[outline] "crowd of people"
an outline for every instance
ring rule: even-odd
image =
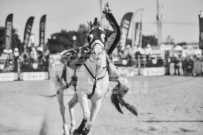
[[[28,71],[44,71],[48,70],[49,62],[49,51],[47,50],[44,52],[42,47],[33,47],[35,46],[28,48],[22,52],[20,52],[18,48],[13,49],[15,50],[8,49],[4,49],[3,52],[0,53],[0,72],[17,72],[17,70],[21,70],[21,72]]]
[[[168,75],[177,75],[194,76],[198,76],[202,75],[202,68],[203,64],[202,66],[203,59],[202,55],[188,55],[184,57],[181,55],[177,56],[173,56],[168,58],[167,61],[168,61],[167,64],[167,69],[168,69],[166,73]],[[173,73],[171,69],[173,68]]]
[[[133,67],[131,66],[137,67],[140,62],[140,64],[141,67],[152,67],[163,66],[163,58],[160,57],[162,56],[159,56],[153,55],[153,52],[150,44],[146,44],[148,45],[144,48],[143,48],[140,46],[139,46],[135,48],[134,48],[129,45],[127,45],[125,49],[123,51],[118,51],[118,57],[121,59],[126,59],[127,61],[127,65],[125,66],[128,66]],[[117,49],[119,50],[119,48]]]
[[[127,61],[126,66],[136,67],[140,66],[141,68],[144,67],[154,67],[161,66],[166,68],[166,75],[177,75],[194,76],[198,76],[202,75],[203,65],[203,58],[202,54],[183,55],[183,53],[172,53],[169,51],[166,52],[164,58],[157,58],[153,55],[153,51],[149,43],[145,48],[139,47],[139,45],[136,49],[132,50],[134,49],[129,45],[126,46],[125,50],[122,51],[118,51],[118,55],[120,59],[126,59]],[[0,53],[0,72],[17,72],[19,66],[20,67],[21,72],[26,71],[48,71],[49,65],[49,50],[43,51],[43,47],[33,47],[35,46],[27,48],[27,51],[21,52],[16,48],[12,51],[11,49],[9,50],[4,49],[4,51]],[[137,64],[139,63],[140,65]]]
[[[191,54],[185,54],[183,50],[174,52],[173,49],[165,52],[165,57],[159,57],[153,54],[153,50],[150,45],[149,43],[145,48],[143,48],[139,46],[135,49],[133,51],[133,48],[129,45],[126,46],[125,50],[121,51],[118,53],[119,58],[128,60],[126,66],[133,66],[137,67],[138,66],[138,62],[140,62],[141,69],[143,67],[165,67],[166,69],[166,75],[177,75],[194,76],[198,76],[202,75],[203,67],[203,57],[201,53],[202,52],[200,52],[196,54],[195,53]]]

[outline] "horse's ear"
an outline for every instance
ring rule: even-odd
[[[93,25],[91,21],[90,22],[90,29],[92,29]]]
[[[93,25],[91,21],[89,22],[87,22],[90,30],[92,29]]]
[[[99,21],[97,17],[95,17],[93,25],[95,27],[99,27],[100,25]]]
[[[98,22],[98,18],[95,17],[93,24],[91,21],[89,22],[88,23],[90,30],[94,29],[95,27],[99,27],[100,25],[99,20]]]
[[[95,17],[93,25],[96,26],[97,26],[98,21],[97,17]]]

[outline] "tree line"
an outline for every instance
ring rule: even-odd
[[[70,31],[62,30],[59,32],[53,33],[48,39],[46,43],[47,48],[49,49],[50,53],[55,53],[60,52],[66,49],[73,48],[74,43],[73,36],[76,36],[77,38],[75,41],[76,46],[79,47],[84,45],[85,44],[88,32],[89,31],[87,26],[83,24],[79,25],[79,26],[77,31]],[[19,39],[19,35],[17,34],[17,30],[14,28],[12,31],[12,46],[11,44],[12,49],[17,48],[18,48],[21,53],[23,50],[23,44],[21,40]],[[149,45],[153,46],[157,45],[157,38],[153,35],[145,36],[144,34],[142,37],[142,47],[144,47],[148,44],[151,44]],[[5,27],[0,27],[0,52],[2,52],[5,47]],[[132,44],[132,40],[131,39],[127,39],[126,44]]]

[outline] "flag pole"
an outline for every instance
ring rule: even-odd
[[[142,11],[143,13],[144,9],[139,9],[137,10],[133,13],[132,22],[132,48],[134,51],[136,47],[135,46],[135,18],[140,11],[141,13],[141,15],[139,20],[137,21],[142,22]]]

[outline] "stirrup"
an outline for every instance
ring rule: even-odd
[[[83,135],[87,135],[90,131],[90,129],[85,128],[82,134]]]
[[[73,131],[73,133],[82,134],[84,132],[87,121],[88,120],[83,119],[79,127]]]

